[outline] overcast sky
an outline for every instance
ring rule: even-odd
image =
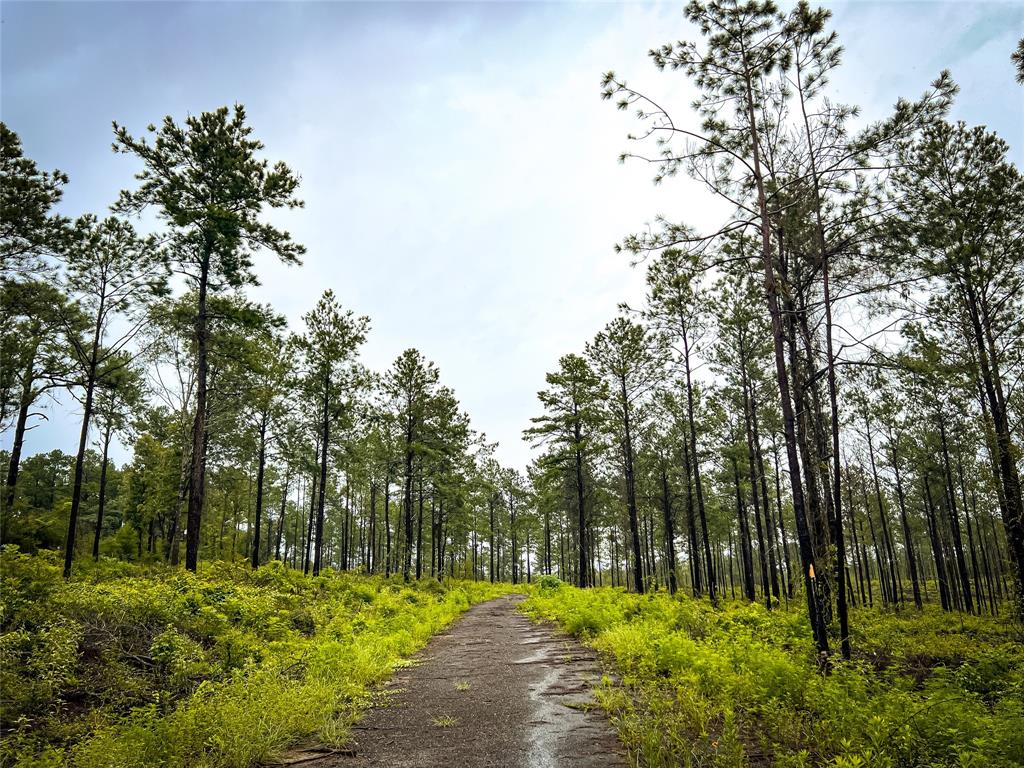
[[[645,51],[663,42],[696,37],[682,18],[682,3],[168,3],[1,2],[2,28],[0,115],[23,139],[26,153],[46,168],[61,167],[71,178],[61,210],[68,215],[103,211],[132,180],[134,162],[110,151],[112,119],[140,134],[148,123],[242,102],[270,160],[282,159],[301,175],[305,209],[278,218],[308,250],[304,266],[287,268],[265,258],[257,264],[263,285],[251,293],[286,314],[294,326],[327,286],[345,305],[373,320],[363,361],[381,371],[406,347],[416,347],[440,366],[443,382],[453,388],[478,429],[500,442],[499,460],[523,467],[530,456],[519,435],[538,410],[535,394],[561,354],[578,350],[615,315],[618,302],[640,300],[644,275],[612,250],[614,243],[659,215],[709,228],[724,214],[707,193],[684,179],[654,189],[649,168],[616,162],[634,121],[599,98],[599,77],[610,68],[684,114],[692,95],[680,74],[656,72]],[[1009,55],[1024,32],[1024,3],[830,2],[846,62],[834,80],[836,99],[863,106],[865,120],[882,117],[898,96],[917,97],[942,68],[949,68],[962,89],[953,117],[987,125],[1009,141],[1019,166],[1024,145],[1024,90],[1014,83]],[[30,433],[26,452],[75,448],[80,413],[51,403],[49,421]]]

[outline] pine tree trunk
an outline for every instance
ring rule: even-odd
[[[634,585],[637,593],[644,594],[644,584],[639,523],[635,491],[634,465],[629,404],[624,375],[620,380],[620,394],[622,399],[624,435],[623,440],[623,453],[626,487],[627,503],[630,531],[632,539],[634,579]]]
[[[683,441],[683,449],[684,471],[686,480],[687,528],[689,547],[689,567],[691,582],[691,589],[694,597],[699,597],[702,591],[701,578],[701,564],[699,547],[698,547],[691,468],[691,462],[689,452],[689,435]]]
[[[511,560],[512,582],[514,585],[518,584],[519,577],[518,566],[519,554],[517,538],[517,532],[514,501],[511,487],[509,490],[509,509],[510,523],[511,545]]]
[[[314,577],[320,574],[324,543],[323,534],[325,515],[325,506],[330,428],[330,378],[325,378],[324,384],[323,405],[321,427],[321,458],[319,470],[319,485],[316,496],[316,508],[315,539],[312,573]]]
[[[888,523],[888,517],[884,508],[873,447],[873,434],[870,421],[866,419],[870,463],[875,493],[882,530],[883,542],[886,549],[893,603],[904,604],[903,587],[896,568],[896,560],[894,547]]]
[[[754,437],[751,414],[753,408],[746,368],[746,362],[744,350],[741,345],[740,357],[742,389],[744,401],[744,415],[748,465],[750,479],[751,497],[754,508],[755,527],[759,549],[759,562],[762,590],[767,610],[773,609],[769,588],[770,579],[768,569],[768,560],[758,492],[758,473],[756,467],[758,460],[755,454]]]
[[[290,474],[286,471],[283,485],[280,511],[275,539],[275,552],[274,559],[281,562],[282,556],[281,550],[283,537],[288,491],[290,479]]]
[[[940,414],[939,421],[944,473],[946,482],[950,528],[956,564],[960,580],[964,606],[968,613],[973,613],[973,603],[970,584],[963,547],[950,463],[944,420]]]
[[[586,562],[587,558],[585,539],[586,535],[585,492],[583,469],[583,456],[579,446],[581,438],[579,423],[577,419],[574,423],[574,435],[577,447],[574,452],[575,485],[577,506],[579,555],[578,578],[578,586],[585,589],[588,585]]]
[[[842,656],[849,661],[851,655],[847,608],[845,596],[846,569],[845,544],[843,530],[840,458],[840,428],[833,342],[833,326],[830,275],[830,255],[827,248],[822,211],[822,201],[814,142],[806,106],[804,81],[800,61],[798,56],[795,60],[797,77],[797,88],[805,130],[814,196],[816,233],[821,261],[826,345],[826,361],[830,411],[830,422],[832,446],[832,498],[831,521],[836,548],[837,568],[837,610],[839,614]]]
[[[666,546],[667,576],[669,591],[671,595],[675,595],[678,589],[676,569],[675,532],[673,507],[670,493],[666,468],[662,465],[661,474],[662,506],[663,511]]]
[[[777,445],[774,432],[772,436],[773,455],[775,474],[774,480],[775,490],[776,510],[779,523],[779,529],[785,568],[786,593],[788,599],[793,599],[794,590],[790,555],[786,532],[782,502],[781,483],[781,475],[779,466]]]
[[[35,380],[34,365],[35,350],[32,355],[23,378],[22,390],[9,461],[4,497],[5,503],[2,512],[2,517],[4,529],[0,535],[0,542],[5,542],[7,537],[7,531],[6,527],[13,512],[16,498],[16,488],[28,418],[33,399],[33,393],[32,388]]]
[[[746,508],[742,493],[737,461],[734,456],[731,460],[733,473],[736,501],[736,507],[740,541],[741,559],[744,595],[751,603],[756,599],[749,526]],[[729,553],[732,554],[731,544]]]
[[[940,594],[940,600],[942,608],[947,611],[951,611],[951,603],[944,558],[937,525],[937,517],[932,497],[928,474],[924,475],[923,483],[925,494],[925,505],[928,522],[929,535],[933,553],[933,557]]]
[[[690,346],[687,327],[684,321],[682,328],[684,347],[684,365],[686,377],[687,409],[687,416],[689,427],[689,449],[693,465],[693,474],[696,493],[698,513],[700,520],[703,540],[709,597],[713,606],[717,606],[716,579],[707,522],[706,510],[700,470],[700,461],[697,449],[695,423],[693,390],[690,361]]]
[[[384,507],[385,515],[384,519],[385,527],[386,544],[385,557],[385,577],[389,577],[391,572],[392,556],[392,533],[390,523],[390,463],[389,463],[385,479],[385,503]]]
[[[305,545],[303,553],[303,570],[304,574],[308,574],[310,569],[312,552],[313,532],[315,524],[316,511],[319,485],[318,480],[318,471],[311,473],[310,503],[309,512],[305,528]],[[318,456],[320,450],[319,438],[316,445],[315,452]]]
[[[210,261],[213,248],[212,236],[206,234],[201,261],[196,322],[197,368],[196,391],[196,408],[192,434],[191,464],[186,529],[186,569],[195,572],[197,568],[205,487],[206,434],[207,425],[208,347],[208,331],[207,298]]]
[[[416,541],[416,560],[415,564],[416,580],[421,579],[422,573],[422,563],[421,559],[422,547],[423,515],[423,494],[422,475],[421,473],[418,484],[419,495],[418,502],[418,511]]]
[[[908,568],[911,579],[915,606],[918,610],[923,610],[923,605],[919,581],[917,562],[914,551],[912,534],[907,513],[905,493],[903,488],[896,443],[890,429],[889,438],[892,465],[894,471],[897,495],[906,550]]]
[[[759,482],[767,536],[768,565],[773,596],[776,601],[781,600],[776,551],[775,529],[771,514],[766,475],[764,469],[764,459],[760,439],[758,416],[758,406],[752,381],[748,386],[751,423],[751,435],[753,443],[754,458]],[[752,485],[752,492],[756,495],[756,487]],[[752,477],[752,484],[756,481]]]
[[[63,575],[65,579],[70,578],[77,534],[77,522],[80,509],[84,468],[84,461],[87,445],[90,422],[92,416],[99,358],[99,349],[103,327],[106,292],[105,285],[101,290],[101,294],[86,375],[85,386],[86,390],[79,444],[75,462],[73,488],[65,553]]]
[[[551,544],[551,538],[550,513],[545,509],[544,516],[544,575],[551,575],[552,571]]]
[[[94,561],[98,561],[103,520],[105,508],[109,446],[111,437],[111,426],[109,422],[105,425],[98,498],[96,526],[92,553]]]
[[[982,382],[987,398],[994,431],[1002,494],[1005,499],[1004,524],[1015,576],[1018,613],[1024,613],[1024,499],[1021,492],[1021,484],[1016,462],[1014,458],[1016,454],[1011,437],[1000,373],[988,324],[983,323],[980,304],[973,285],[969,279],[964,279],[964,286],[971,323],[975,339]]]
[[[404,526],[405,532],[403,554],[403,577],[405,582],[409,582],[411,575],[411,552],[413,530],[412,515],[412,474],[413,452],[412,446],[413,432],[412,416],[409,416],[406,432],[405,453],[404,509]]]
[[[495,500],[492,493],[489,499],[489,575],[490,583],[495,583]]]
[[[864,583],[864,565],[861,558],[861,554],[858,540],[855,510],[853,499],[853,495],[852,484],[848,467],[847,468],[847,484],[848,502],[847,504],[853,541],[854,557],[858,580],[858,585],[861,604],[863,606],[868,605],[867,600]]]
[[[259,549],[261,541],[261,523],[263,512],[265,467],[266,459],[266,415],[262,415],[260,424],[258,464],[256,484],[257,484],[253,536],[251,544],[251,567],[255,570],[259,565],[260,554]]]
[[[746,75],[746,103],[758,210],[761,228],[761,256],[765,279],[765,291],[771,319],[776,371],[782,409],[786,451],[790,474],[791,490],[807,594],[809,615],[818,651],[825,655],[829,652],[828,640],[823,621],[815,601],[811,581],[814,562],[800,476],[801,469],[797,451],[795,420],[784,355],[783,326],[779,303],[779,293],[773,261],[768,206],[761,169],[757,123],[754,107],[752,86],[749,71]]]

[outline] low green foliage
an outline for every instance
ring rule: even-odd
[[[732,602],[714,611],[707,602],[661,594],[640,596],[609,588],[582,590],[567,586],[536,590],[523,608],[534,617],[552,620],[589,642],[610,662],[618,680],[603,679],[597,698],[612,718],[637,764],[656,766],[831,766],[838,768],[917,766],[1009,767],[1024,761],[1024,658],[1018,626],[988,618],[952,616],[930,608],[921,615],[911,610],[896,615],[860,610],[853,616],[855,659],[849,663],[835,662],[829,674],[820,674],[810,641],[806,615],[795,610],[768,612],[762,605]]]
[[[0,760],[3,766],[253,766],[311,733],[330,744],[343,743],[353,719],[368,702],[368,690],[473,603],[495,596],[504,587],[481,583],[427,581],[406,585],[397,580],[334,573],[310,579],[275,562],[254,572],[240,565],[204,564],[197,576],[178,569],[104,561],[97,565],[82,563],[82,575],[65,584],[55,555],[27,556],[10,547],[3,549],[0,591],[0,684],[4,732]]]
[[[558,589],[565,583],[557,577],[552,575],[543,575],[536,582],[541,589]]]

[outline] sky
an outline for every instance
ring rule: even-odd
[[[709,230],[729,212],[696,183],[682,178],[654,187],[651,167],[617,161],[636,120],[599,98],[601,75],[610,69],[685,117],[694,94],[680,73],[658,73],[645,53],[663,42],[697,37],[682,15],[683,3],[13,2],[0,2],[0,118],[22,137],[25,152],[45,168],[61,168],[71,177],[60,210],[70,216],[107,210],[121,188],[132,187],[136,161],[110,151],[112,119],[139,135],[149,123],[241,102],[269,160],[283,160],[302,177],[303,209],[272,216],[309,250],[301,267],[286,267],[264,256],[256,263],[262,284],[249,293],[285,314],[295,329],[324,289],[332,288],[343,304],[373,321],[362,361],[382,371],[406,348],[415,347],[435,363],[478,429],[499,443],[498,460],[522,469],[532,454],[520,435],[539,410],[536,394],[562,354],[579,351],[616,314],[619,302],[641,303],[644,275],[612,246],[660,215]],[[1009,56],[1024,33],[1022,2],[851,2],[827,3],[845,51],[843,67],[832,77],[835,100],[862,106],[863,121],[883,118],[898,97],[917,97],[945,67],[962,88],[951,117],[990,127],[1009,142],[1018,167],[1024,157],[1024,89],[1015,84]],[[81,415],[68,397],[47,405],[47,419],[29,433],[25,452],[75,448]],[[0,435],[0,447],[10,447],[10,432]]]

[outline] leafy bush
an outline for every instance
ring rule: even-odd
[[[30,556],[9,547],[3,550],[0,582],[0,717],[5,729],[0,758],[2,766],[250,766],[263,762],[301,737],[312,734],[336,744],[368,698],[369,687],[389,677],[396,665],[472,604],[497,595],[503,588],[487,584],[427,581],[406,585],[392,580],[330,573],[312,579],[274,562],[253,572],[242,564],[202,563],[198,575],[156,564],[83,563],[81,574],[66,584],[61,577],[59,559],[48,553]]]
[[[556,589],[562,586],[565,583],[557,577],[552,575],[543,575],[538,579],[537,584],[541,589]]]
[[[936,609],[892,615],[864,609],[853,614],[855,659],[848,663],[837,661],[828,675],[819,674],[805,614],[795,610],[768,612],[762,605],[732,602],[715,611],[705,602],[662,594],[639,596],[608,588],[581,590],[568,586],[559,590],[535,590],[523,608],[535,617],[552,620],[592,644],[610,664],[618,681],[604,680],[597,697],[613,719],[626,746],[638,764],[656,766],[742,766],[771,764],[784,767],[891,768],[898,766],[1013,766],[1024,760],[1024,653],[1011,623],[968,615],[956,620]]]

